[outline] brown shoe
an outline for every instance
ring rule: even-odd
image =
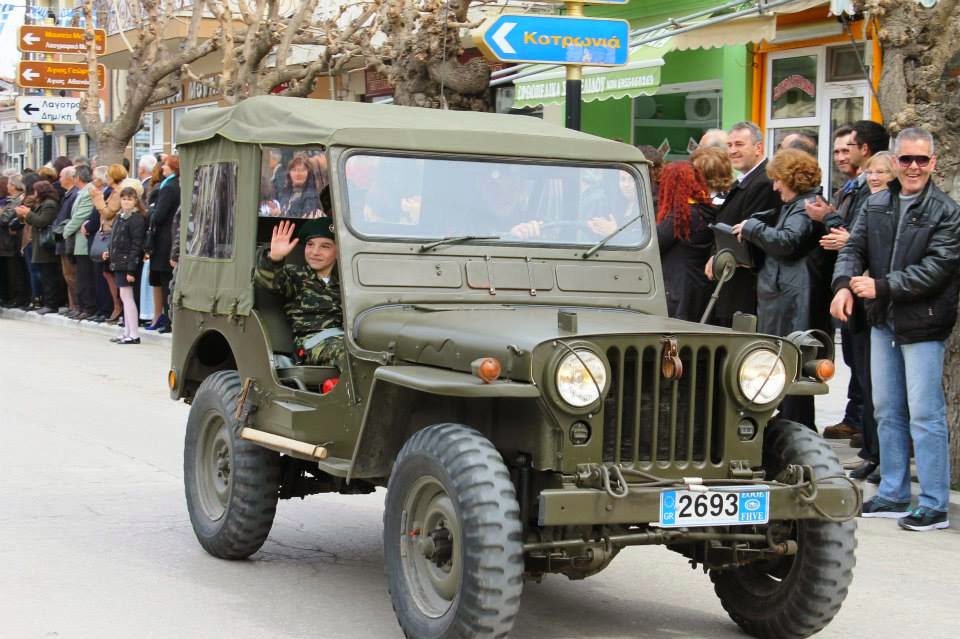
[[[823,432],[823,437],[827,439],[848,439],[861,431],[843,422],[840,423],[826,427]]]
[[[851,436],[849,444],[851,448],[863,448],[864,442],[862,433],[859,432]]]

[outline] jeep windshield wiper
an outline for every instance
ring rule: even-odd
[[[433,242],[421,245],[418,252],[424,252],[442,245],[453,244],[469,241],[478,240],[491,240],[500,239],[500,236],[496,235],[464,235],[460,236],[449,236]]]
[[[587,259],[607,244],[612,239],[630,226],[635,222],[643,218],[643,214],[641,213],[627,221],[590,248],[582,256],[583,259]]]

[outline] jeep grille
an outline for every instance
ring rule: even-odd
[[[657,464],[703,464],[708,460],[715,465],[723,462],[723,404],[722,373],[726,355],[725,348],[683,346],[679,351],[685,374],[678,380],[666,380],[660,372],[662,345],[650,346],[609,347],[607,354],[611,369],[611,387],[604,404],[603,433],[603,458],[605,462],[638,463],[641,467]]]

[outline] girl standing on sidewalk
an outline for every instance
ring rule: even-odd
[[[133,289],[143,256],[144,240],[147,225],[146,214],[137,191],[131,187],[124,187],[120,193],[120,214],[115,218],[111,235],[109,251],[104,253],[104,261],[108,260],[115,278],[123,308],[124,327],[122,335],[110,341],[120,344],[139,344],[139,317]]]

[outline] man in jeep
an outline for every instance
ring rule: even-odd
[[[282,221],[273,229],[270,247],[261,257],[254,274],[255,283],[265,289],[281,295],[283,299],[283,308],[292,329],[297,356],[307,365],[342,367],[343,349],[342,313],[339,278],[336,267],[336,242],[332,223],[327,217],[308,220],[300,229],[297,238],[292,237],[296,226],[290,221]],[[300,242],[303,242],[306,266],[284,264],[284,260]]]

